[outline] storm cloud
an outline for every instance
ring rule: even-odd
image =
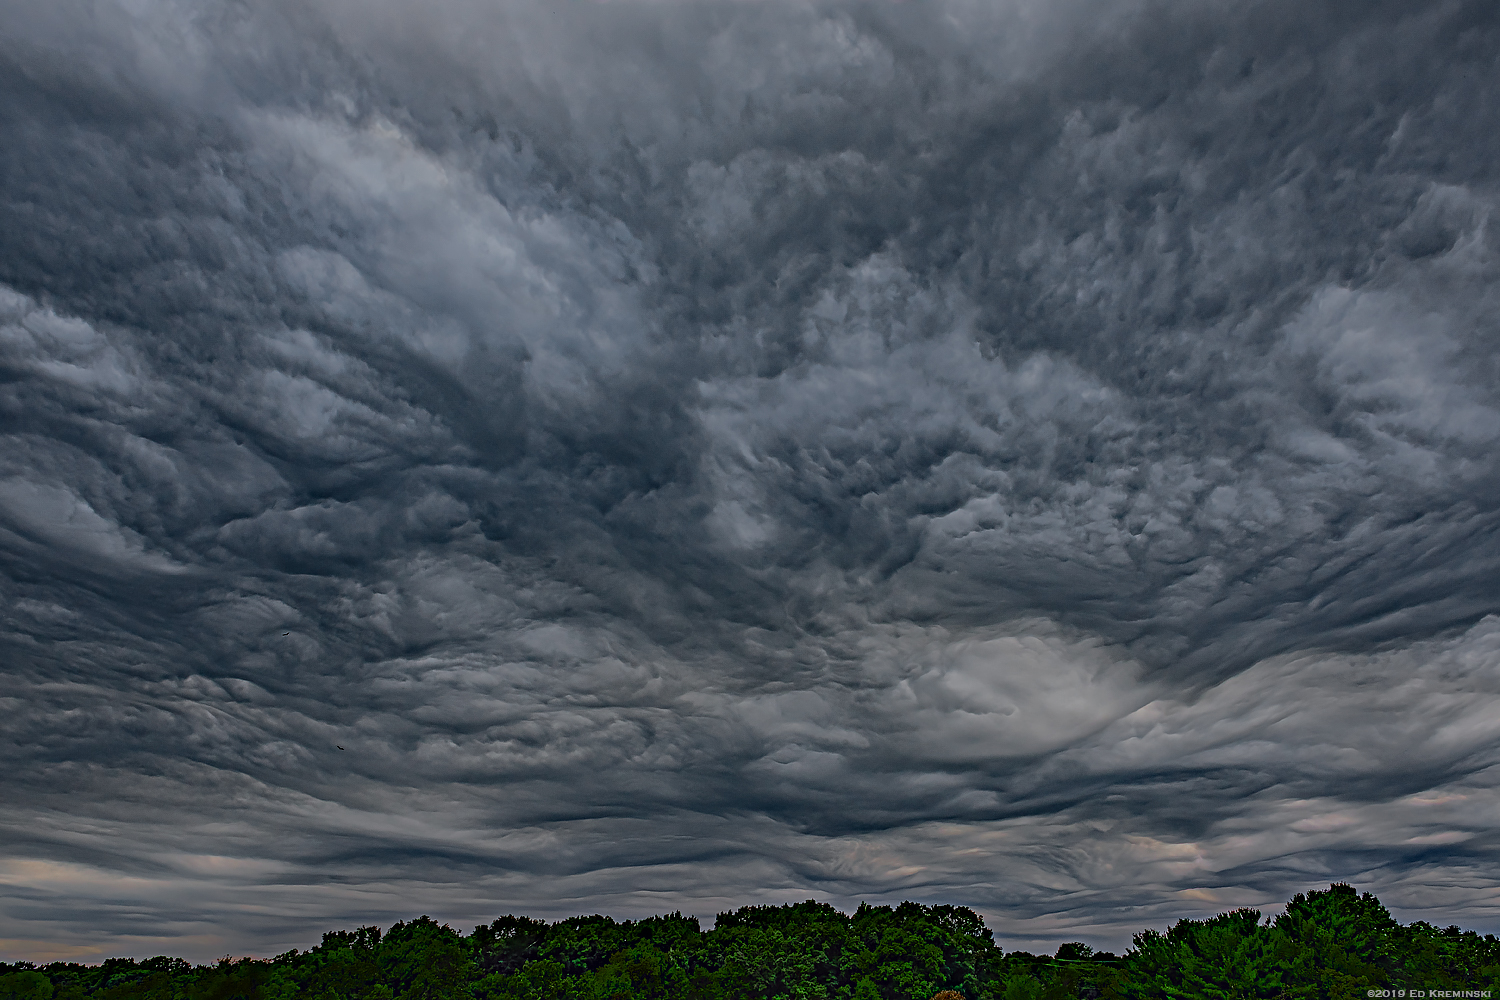
[[[1081,939],[1118,949],[1135,929],[1349,880],[1409,918],[1500,930],[1500,232],[1500,16],[1489,3],[1199,2],[478,2],[0,0],[0,707],[4,711],[0,951],[15,958],[276,953],[334,928],[428,913],[461,925],[502,914],[713,912],[748,903],[912,899],[975,906],[1009,949]]]

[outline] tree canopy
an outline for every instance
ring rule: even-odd
[[[1082,942],[1063,944],[1052,957],[1002,951],[979,916],[968,908],[907,902],[894,907],[862,905],[851,915],[817,902],[743,908],[719,915],[711,931],[679,913],[632,921],[584,915],[552,923],[508,914],[465,934],[425,916],[391,926],[327,932],[317,946],[266,960],[242,959],[198,967],[176,958],[111,959],[97,965],[0,963],[0,1000],[1060,1000],[1064,998],[1338,999],[1368,996],[1371,990],[1500,990],[1500,939],[1453,927],[1398,923],[1373,895],[1336,883],[1326,890],[1297,895],[1274,920],[1247,908],[1138,933],[1124,956],[1095,952]]]

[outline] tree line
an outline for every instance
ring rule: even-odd
[[[177,958],[111,959],[97,965],[0,963],[0,1000],[933,1000],[1061,1000],[1065,998],[1201,998],[1220,1000],[1366,997],[1371,990],[1490,990],[1500,998],[1500,939],[1422,922],[1401,925],[1373,895],[1336,883],[1327,890],[1296,895],[1275,920],[1245,908],[1204,920],[1181,920],[1165,932],[1142,930],[1124,956],[1094,951],[1082,943],[1064,944],[1052,957],[1000,949],[978,915],[965,907],[903,903],[895,907],[862,905],[851,915],[814,901],[781,906],[752,906],[719,915],[712,931],[679,913],[633,921],[586,915],[553,922],[506,915],[465,935],[425,916],[383,930],[374,926],[325,933],[319,946],[266,959],[228,959],[199,967]]]

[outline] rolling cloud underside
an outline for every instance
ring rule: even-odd
[[[17,957],[261,953],[314,943],[320,930],[429,912],[446,919],[713,911],[750,902],[915,898],[976,906],[1011,948],[1079,938],[1118,947],[1131,929],[1351,879],[1405,916],[1497,929],[1500,708],[1500,238],[1493,223],[1500,144],[1500,21],[1487,3],[792,4],[170,3],[4,4],[0,46],[0,526],[6,855],[1,949]]]

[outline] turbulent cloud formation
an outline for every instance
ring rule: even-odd
[[[1409,918],[1500,929],[1500,234],[1500,15],[1486,2],[651,2],[15,2],[0,5],[0,604],[4,777],[1,950],[13,957],[263,953],[314,943],[321,930],[429,913],[462,925],[506,913],[711,913],[745,903],[914,899],[974,905],[1012,949],[1080,939],[1118,948],[1137,929],[1349,879]]]

